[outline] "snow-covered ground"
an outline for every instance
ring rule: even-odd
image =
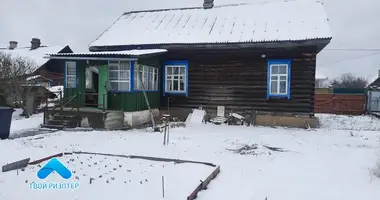
[[[332,123],[325,123],[321,129],[309,130],[286,128],[251,127],[203,124],[182,128],[171,129],[170,144],[164,147],[162,134],[146,132],[142,130],[99,132],[60,132],[17,139],[0,141],[0,165],[29,157],[33,160],[65,151],[82,151],[175,158],[211,162],[220,166],[221,172],[216,179],[212,181],[207,190],[199,192],[198,200],[222,199],[257,200],[292,200],[300,199],[317,200],[335,200],[339,199],[352,200],[362,199],[371,200],[380,200],[380,179],[370,175],[370,169],[374,167],[378,156],[380,133],[375,127],[372,132],[356,126],[366,127],[359,124],[367,123],[370,117],[354,117],[355,124],[349,131],[347,127],[341,127],[333,124],[342,124],[341,117],[326,116],[324,120]],[[96,156],[73,155],[60,158],[71,170],[76,172],[72,181],[80,182],[80,187],[74,191],[38,191],[28,188],[31,181],[39,181],[36,175],[37,166],[26,167],[25,171],[0,173],[0,199],[14,200],[25,199],[26,195],[30,199],[49,199],[54,195],[55,200],[78,199],[91,199],[95,200],[112,199],[162,199],[161,189],[161,177],[165,176],[165,200],[185,199],[195,188],[214,168],[202,165],[167,163]],[[285,152],[272,151],[262,145],[284,148]],[[235,151],[245,145],[254,149]],[[95,177],[93,183],[89,184],[89,177]],[[51,178],[58,181],[57,175],[53,174]],[[372,124],[380,122],[374,120]]]
[[[43,122],[43,113],[32,115],[28,118],[22,117],[19,116],[20,113],[22,113],[22,109],[20,112],[20,109],[16,109],[12,117],[13,119],[11,125],[11,135],[13,136],[28,130],[39,128],[40,126]]]
[[[372,131],[380,131],[380,123],[379,119],[373,116],[366,115],[358,116],[337,115],[327,114],[317,114],[316,116],[318,117],[322,125],[321,129],[322,128],[330,129],[349,130],[355,130],[359,131],[363,130]]]

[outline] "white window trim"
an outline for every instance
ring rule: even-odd
[[[116,61],[118,62],[113,61],[109,61],[108,66],[108,71],[109,69],[108,75],[108,79],[110,83],[128,83],[129,85],[129,90],[120,90],[118,84],[118,89],[115,89],[111,88],[111,91],[122,92],[130,92],[131,90],[131,65],[129,61]],[[129,80],[120,80],[121,75],[121,71],[129,71]],[[117,71],[118,73],[118,80],[111,80],[109,76],[109,75],[111,71]],[[121,70],[121,62],[128,62],[129,68],[128,70]],[[110,70],[110,66],[119,68],[117,69],[119,70]]]
[[[68,88],[77,88],[77,69],[76,62],[72,61],[67,61],[65,64],[65,69],[66,67],[65,72],[66,72],[65,77],[66,75],[65,80],[66,78],[65,87]],[[69,64],[72,64],[74,66],[75,70],[75,74],[70,74],[69,76],[68,72]],[[74,86],[69,85],[68,77],[72,77],[74,79],[70,79],[75,81]]]
[[[156,68],[151,67],[150,76],[150,86],[152,91],[158,91],[158,69]]]
[[[270,71],[269,90],[269,94],[272,95],[288,95],[289,91],[288,92],[289,84],[289,65],[287,64],[271,64],[270,67]],[[286,74],[272,74],[272,71],[274,66],[285,66],[286,70]],[[286,80],[285,81],[286,83],[285,88],[285,92],[281,93],[280,90],[280,77],[284,77],[282,76],[286,76]],[[276,93],[272,93],[272,81],[276,81],[277,87],[277,91]],[[277,77],[277,80],[272,80],[272,77],[275,76]]]
[[[187,74],[186,65],[166,65],[165,68],[165,92],[168,93],[186,93],[187,87],[186,88],[187,82]],[[168,90],[168,86],[167,81],[170,80],[173,82],[176,80],[178,80],[178,82],[180,85],[180,77],[183,76],[184,84],[184,89],[182,90],[180,90],[180,86],[179,84],[178,86],[178,90]],[[179,68],[178,72],[179,72],[177,75],[172,75],[174,74],[169,75],[167,74],[168,70],[168,68]],[[180,74],[180,69],[183,68],[185,73],[182,75]],[[178,76],[178,79],[174,79],[174,76]],[[168,79],[168,76],[170,76],[173,78]]]
[[[134,85],[134,89],[135,91],[139,91],[145,89],[145,91],[151,91],[150,78],[150,70],[155,68],[149,66],[137,64],[135,64],[134,68],[134,80],[136,80],[135,84]],[[142,86],[140,80],[140,78],[141,78],[142,78],[142,82],[144,85],[144,89]],[[142,76],[140,77],[140,71],[141,73],[142,71]]]

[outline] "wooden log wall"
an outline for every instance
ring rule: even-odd
[[[189,92],[188,98],[182,95],[170,95],[170,107],[195,108],[202,106],[207,109],[216,109],[217,106],[226,106],[226,112],[230,112],[231,108],[234,112],[251,111],[259,111],[275,113],[288,113],[314,115],[314,94],[316,58],[315,48],[304,48],[302,49],[285,49],[268,51],[263,49],[247,50],[170,50],[164,60],[187,60],[189,64],[188,86]],[[277,98],[273,98],[267,99],[267,59],[292,59],[291,88],[291,99]],[[161,107],[167,107],[167,95],[161,101]],[[261,57],[263,53],[267,56],[265,58]]]

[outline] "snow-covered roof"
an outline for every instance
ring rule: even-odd
[[[368,87],[380,78],[379,75],[375,75],[377,76],[374,76],[368,79],[368,84],[365,86]]]
[[[49,56],[93,56],[91,55],[100,56],[137,56],[153,54],[168,52],[167,51],[166,49],[145,49],[143,50],[135,50],[115,51],[109,51],[95,52],[91,52],[71,53],[62,53],[50,54],[46,54]]]
[[[50,81],[51,82],[53,81],[43,76],[39,75],[35,75],[33,76],[28,77],[27,76],[26,81],[32,81],[36,79],[40,78]]]
[[[53,53],[57,53],[63,50],[66,46],[48,46],[50,47],[44,46],[42,46],[38,48],[31,51],[30,47],[22,47],[11,50],[9,49],[4,49],[0,50],[0,52],[4,53],[9,54],[13,57],[24,57],[34,62],[35,63],[37,68],[35,70],[44,65],[48,60],[49,59],[45,59],[44,56],[46,54]]]
[[[92,43],[89,47],[100,46],[131,45],[164,44],[204,44],[227,43],[256,43],[265,42],[298,41],[314,39],[328,39],[332,38],[327,16],[322,4],[313,0],[292,0],[288,1],[217,6],[211,9],[195,8],[171,9],[163,10],[141,11],[137,11],[125,13],[107,30]]]
[[[41,75],[34,75],[36,76],[31,76],[26,78],[27,82],[28,81],[34,80],[41,77]]]

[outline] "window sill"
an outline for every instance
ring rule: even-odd
[[[165,94],[170,95],[183,95],[187,96],[187,93],[185,92],[165,92]]]
[[[159,90],[145,90],[145,92],[159,92]],[[132,92],[143,92],[143,90],[135,90]]]
[[[288,94],[268,94],[267,99],[290,99],[290,95]]]

